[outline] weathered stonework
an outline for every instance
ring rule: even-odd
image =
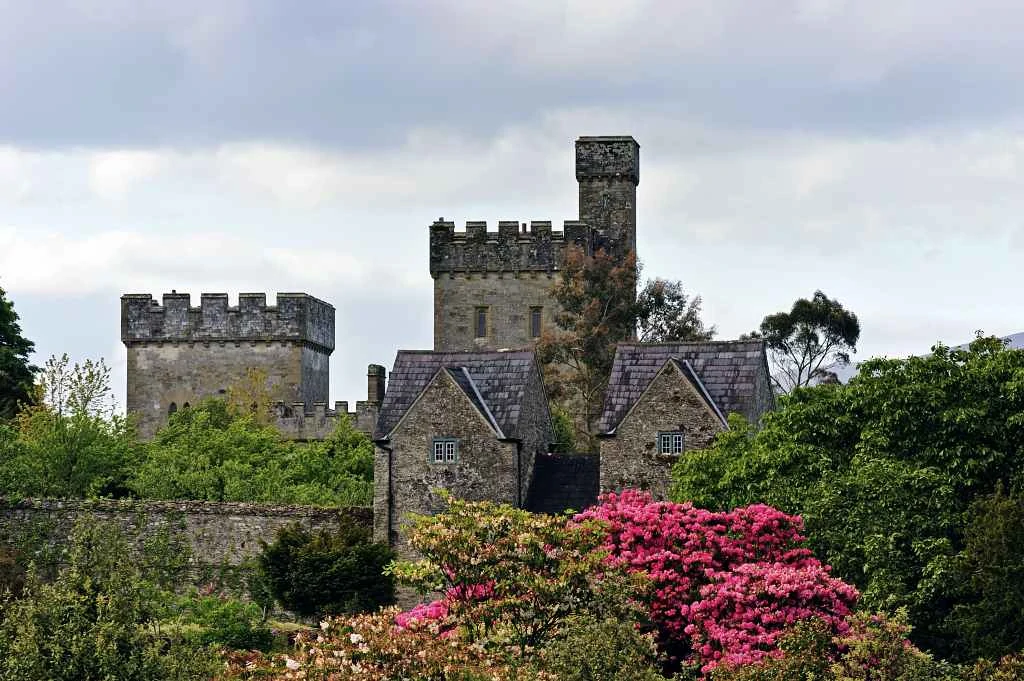
[[[534,221],[529,224],[512,221],[499,221],[497,231],[487,232],[487,222],[467,222],[464,232],[455,232],[455,223],[441,218],[430,226],[429,266],[434,282],[434,350],[475,350],[531,347],[536,341],[531,328],[531,308],[541,308],[542,329],[551,329],[558,308],[550,294],[554,276],[564,261],[567,250],[574,245],[591,254],[599,247],[619,258],[636,249],[636,190],[639,180],[639,146],[632,137],[620,137],[580,137],[576,142],[576,177],[579,183],[579,221],[565,221],[563,230],[553,230],[549,221]],[[476,326],[476,309],[487,309],[487,332],[479,337]]]
[[[138,533],[141,539],[163,529],[179,530],[190,540],[193,567],[237,565],[246,559],[256,556],[261,550],[260,541],[271,542],[277,529],[295,521],[311,529],[335,529],[344,524],[356,524],[368,527],[372,524],[371,510],[364,508],[327,508],[236,503],[223,503],[188,501],[172,502],[146,501],[38,500],[0,501],[0,537],[15,537],[27,527],[43,527],[49,529],[51,541],[62,542],[68,537],[76,519],[85,516],[112,522],[131,535]]]
[[[628,487],[648,490],[657,499],[667,499],[671,468],[679,456],[658,454],[657,438],[660,431],[682,431],[684,435],[684,452],[707,447],[719,432],[725,429],[725,425],[700,391],[674,362],[669,361],[619,424],[612,435],[603,436],[600,441],[600,487],[602,492],[615,491]]]
[[[140,437],[149,438],[165,423],[170,412],[225,393],[228,387],[244,379],[249,368],[265,370],[271,397],[287,404],[302,402],[310,404],[327,401],[329,381],[329,356],[334,348],[334,307],[306,294],[277,294],[277,306],[267,306],[265,294],[240,294],[238,307],[229,307],[227,294],[202,294],[200,307],[191,307],[189,294],[165,294],[161,306],[149,295],[124,295],[121,299],[121,337],[127,349],[127,410],[136,416]]]
[[[380,541],[388,540],[400,554],[409,554],[401,526],[408,513],[433,513],[443,510],[444,504],[434,490],[445,489],[461,499],[487,500],[519,506],[520,502],[518,467],[518,448],[515,442],[498,440],[494,431],[446,371],[442,370],[406,414],[386,444],[378,444],[375,469],[375,491],[381,495],[375,499],[375,537]],[[451,464],[431,463],[432,444],[435,437],[457,438],[459,442],[458,462]]]

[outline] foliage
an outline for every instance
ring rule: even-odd
[[[715,326],[706,327],[700,317],[702,302],[701,296],[690,297],[684,292],[681,282],[657,278],[647,281],[637,296],[636,307],[636,316],[639,333],[638,340],[644,342],[707,341],[714,337],[716,330]]]
[[[417,562],[398,562],[391,568],[400,581],[417,587],[424,592],[443,592],[448,624],[456,627],[461,637],[491,648],[526,657],[564,633],[566,617],[588,613],[596,617],[632,620],[638,615],[629,600],[642,586],[643,580],[629,579],[621,569],[605,564],[604,533],[599,524],[591,522],[567,523],[565,517],[538,515],[492,502],[470,502],[446,496],[449,511],[433,516],[413,516],[407,534],[411,547],[424,558]]]
[[[554,440],[552,446],[557,447],[557,451],[566,452],[572,452],[576,451],[576,436],[571,417],[565,409],[556,405],[552,407],[551,413],[552,419],[552,429]]]
[[[256,603],[243,601],[220,594],[196,594],[181,600],[181,622],[200,626],[199,631],[193,638],[203,645],[214,645],[236,649],[269,651],[274,641],[274,635],[264,621],[262,608]]]
[[[801,520],[760,504],[728,512],[710,512],[685,503],[653,502],[647,493],[627,490],[603,496],[600,504],[577,516],[581,520],[600,520],[607,528],[607,544],[612,564],[649,575],[654,584],[649,603],[651,618],[660,630],[662,644],[671,650],[687,650],[691,660],[709,671],[722,662],[744,665],[774,653],[776,640],[791,624],[815,616],[838,632],[858,594],[852,587],[829,576],[828,571],[803,545]]]
[[[631,253],[622,261],[600,250],[592,256],[575,247],[568,250],[559,278],[552,289],[552,296],[560,308],[554,319],[557,330],[543,334],[537,346],[540,359],[545,366],[545,378],[550,395],[557,401],[578,406],[582,437],[593,431],[614,357],[616,343],[633,338],[636,319],[636,292],[637,270],[635,256]]]
[[[5,546],[0,546],[0,599],[9,594],[14,597],[20,596],[25,583],[26,571],[20,552],[15,547]]]
[[[247,369],[244,377],[227,388],[224,400],[227,404],[228,410],[233,416],[250,416],[259,426],[267,426],[272,424],[275,416],[273,407],[279,396],[278,391],[270,387],[267,371],[263,369],[251,367]]]
[[[849,365],[851,352],[855,352],[860,333],[860,326],[856,315],[848,311],[836,300],[830,299],[819,289],[810,300],[801,298],[795,301],[789,312],[780,312],[766,316],[757,331],[750,336],[765,338],[774,369],[772,379],[779,392],[789,392],[795,388],[809,385],[823,378],[835,367]]]
[[[1000,485],[995,494],[981,497],[970,508],[964,535],[964,548],[957,558],[955,584],[961,587],[960,596],[950,619],[950,628],[964,639],[966,648],[971,654],[996,657],[1010,651],[1024,651],[1024,496],[1005,494]]]
[[[115,413],[110,386],[110,370],[102,360],[71,364],[66,354],[59,358],[50,357],[40,375],[35,404],[25,407],[14,420],[12,429],[0,434],[0,487],[5,495],[16,497],[37,496],[50,497],[123,496],[127,494],[125,483],[137,455],[133,429],[125,418]]]
[[[258,561],[274,596],[285,608],[304,616],[332,614],[349,614],[372,610],[391,602],[395,596],[392,577],[383,574],[385,566],[394,558],[388,546],[371,542],[369,530],[354,524],[344,525],[334,532],[323,530],[312,532],[300,525],[294,524],[279,529],[272,544],[264,544]]]
[[[600,619],[585,615],[568,618],[566,625],[566,634],[553,642],[543,650],[536,666],[560,681],[659,681],[663,678],[658,671],[657,652],[651,636],[641,634],[634,622],[608,618]]]
[[[997,338],[981,338],[964,351],[937,347],[931,355],[900,360],[874,359],[862,364],[860,374],[844,386],[823,386],[801,389],[783,399],[779,410],[765,416],[760,431],[735,418],[711,448],[680,459],[674,470],[673,498],[720,510],[761,502],[804,517],[811,548],[843,578],[859,587],[865,607],[888,611],[908,606],[915,642],[937,654],[968,659],[984,652],[947,622],[951,609],[964,597],[955,586],[962,580],[956,569],[956,556],[963,547],[966,511],[975,500],[992,493],[1001,482],[1007,489],[1019,489],[1024,460],[1024,352],[1006,349]]]
[[[112,526],[80,521],[76,526],[68,547],[67,562],[53,583],[45,583],[31,569],[22,596],[5,602],[0,623],[0,679],[7,681],[78,681],[82,679],[156,680],[200,678],[213,672],[216,663],[210,652],[161,630],[159,625],[168,597],[159,586],[145,578],[139,561],[130,560],[131,548],[123,535]]]
[[[721,666],[710,675],[711,681],[803,681],[809,679],[824,681],[953,681],[960,677],[952,666],[935,660],[909,643],[907,638],[910,628],[906,623],[906,613],[901,611],[895,618],[862,613],[849,617],[847,632],[837,637],[821,621],[805,620],[792,627],[779,643],[780,655],[769,657],[756,664]]]
[[[426,623],[397,630],[394,625],[395,609],[386,609],[376,613],[360,615],[348,619],[328,618],[322,622],[319,631],[296,635],[296,651],[271,660],[251,655],[230,657],[226,678],[235,679],[257,678],[272,681],[301,678],[311,681],[322,680],[343,681],[358,679],[362,681],[390,681],[397,678],[412,681],[513,681],[522,677],[517,670],[479,646],[458,637],[440,638],[436,623]]]
[[[308,443],[285,442],[273,426],[260,424],[252,413],[238,413],[222,400],[210,399],[190,409],[177,411],[145,448],[143,457],[130,482],[131,489],[142,498],[258,502],[341,506],[369,505],[372,495],[372,444],[345,419],[341,419],[336,431],[328,441]]]
[[[18,321],[19,317],[13,308],[13,302],[7,299],[5,290],[0,287],[0,421],[14,417],[23,405],[31,404],[34,400],[33,381],[37,368],[29,363],[29,355],[33,352],[34,344],[23,336]]]

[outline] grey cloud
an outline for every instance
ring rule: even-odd
[[[229,141],[265,139],[350,148],[395,146],[415,127],[447,126],[486,139],[509,125],[539,120],[547,111],[618,103],[645,114],[681,117],[725,127],[884,133],[913,126],[997,120],[1018,113],[1024,48],[1012,36],[1024,17],[1024,7],[999,1],[907,3],[751,3],[734,0],[706,3],[627,3],[522,2],[506,7],[478,3],[324,2],[129,3],[112,0],[106,3],[8,3],[0,8],[0,140],[23,146],[201,146]]]

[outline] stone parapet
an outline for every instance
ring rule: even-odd
[[[121,296],[121,339],[126,345],[159,342],[212,342],[277,341],[298,342],[330,355],[334,348],[335,316],[334,306],[304,293],[277,293],[277,305],[268,306],[265,293],[240,293],[238,306],[229,306],[227,293],[202,293],[199,307],[192,307],[190,294],[173,292],[162,295],[162,305],[149,294],[129,294]]]
[[[497,231],[488,231],[486,221],[471,221],[466,223],[464,231],[456,231],[455,222],[440,218],[430,226],[430,247],[429,262],[431,275],[435,277],[442,273],[468,272],[473,273],[536,271],[551,272],[558,269],[564,258],[566,248],[573,244],[589,250],[591,236],[589,227],[581,221],[565,221],[563,230],[553,230],[551,221],[533,221],[529,224],[512,221],[499,221]]]

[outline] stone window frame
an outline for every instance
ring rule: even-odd
[[[543,327],[543,306],[533,306],[529,308],[529,328],[528,330],[531,338],[536,339],[540,339]]]
[[[432,445],[428,460],[432,464],[439,464],[444,465],[457,463],[459,459],[459,439],[452,437],[436,437],[432,439]]]
[[[673,431],[659,431],[657,435],[657,451],[659,455],[668,456],[678,456],[683,453],[685,446],[685,435],[683,431],[679,430]]]
[[[474,338],[479,339],[489,337],[490,315],[490,311],[489,306],[476,306],[474,309],[473,323],[474,329]]]

